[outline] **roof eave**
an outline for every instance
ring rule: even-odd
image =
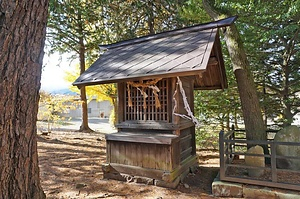
[[[227,86],[226,76],[223,58],[222,56],[221,47],[218,34],[209,38],[215,40],[211,42],[208,42],[208,46],[209,52],[207,50],[208,55],[204,56],[202,63],[195,68],[191,69],[191,68],[186,71],[173,71],[156,71],[156,73],[150,74],[149,73],[141,74],[142,73],[121,76],[119,77],[113,76],[113,78],[103,79],[102,78],[85,80],[85,78],[80,77],[72,84],[79,87],[101,84],[115,83],[130,81],[143,80],[159,78],[167,78],[177,76],[193,76],[204,71],[209,63],[211,49],[213,48],[212,45],[216,44],[218,46],[214,46],[214,49],[216,52],[217,59],[220,69],[221,77],[221,88],[226,88]],[[163,37],[167,37],[173,35],[204,30],[209,29],[215,29],[231,25],[235,21],[237,17],[236,16],[205,24],[203,24],[200,26],[196,26],[175,30],[165,32],[154,35],[147,36],[117,43],[104,46],[104,47],[109,48],[116,48],[140,43],[149,41]],[[218,86],[218,84],[215,85]]]
[[[167,78],[177,76],[191,76],[196,75],[199,73],[200,73],[206,69],[206,67],[202,67],[204,68],[189,71],[185,72],[172,72],[168,73],[168,72],[154,74],[148,75],[150,74],[141,75],[131,76],[127,78],[122,77],[118,78],[110,79],[89,81],[75,82],[71,85],[79,87],[85,86],[89,86],[101,84],[118,83],[123,82],[134,81],[151,79],[162,78]]]

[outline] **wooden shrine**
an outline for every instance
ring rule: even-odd
[[[175,187],[197,164],[195,137],[195,120],[193,121],[193,111],[194,103],[193,90],[198,89],[225,89],[227,84],[224,65],[218,33],[218,29],[230,25],[235,21],[236,17],[232,17],[223,20],[142,37],[100,47],[103,53],[96,62],[72,84],[79,87],[98,84],[117,83],[118,93],[118,121],[117,125],[118,133],[106,134],[107,150],[107,162],[103,166],[104,178],[110,178],[131,181],[135,180],[166,187]]]

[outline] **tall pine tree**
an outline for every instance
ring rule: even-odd
[[[37,129],[36,125],[42,64],[44,52],[43,51],[46,29],[46,25],[48,4],[47,0],[4,0],[0,2],[0,114],[0,198],[7,199],[34,198],[40,199],[45,198],[40,182],[39,175],[37,147]]]

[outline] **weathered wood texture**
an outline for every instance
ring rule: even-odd
[[[188,129],[183,130],[180,135],[180,160],[182,161],[191,156],[192,154],[192,135],[189,127]]]
[[[178,141],[170,144],[156,144],[135,142],[117,141],[111,141],[107,140],[108,149],[107,154],[109,158],[108,159],[109,163],[114,163],[126,165],[142,167],[143,168],[161,170],[166,171],[170,171],[174,169],[179,163],[178,157],[180,156],[179,151],[175,150],[176,146],[178,146]]]
[[[136,176],[142,176],[157,179],[164,180],[162,176],[166,172],[172,173],[171,179],[173,180],[182,174],[177,171],[182,168],[188,160],[196,158],[195,151],[195,142],[194,127],[190,127],[179,131],[179,136],[168,133],[162,134],[147,132],[140,133],[134,132],[136,133],[121,132],[114,134],[106,135],[107,143],[107,163],[114,165],[120,172]],[[194,166],[197,162],[194,162]]]
[[[124,132],[122,131],[117,133],[109,134],[106,135],[106,140],[111,141],[116,141],[131,142],[144,143],[163,144],[167,144],[169,145],[179,140],[179,137],[170,133],[170,130],[169,132],[165,131],[156,131],[158,132],[152,131],[146,131],[140,130],[136,132]]]
[[[115,82],[126,79],[131,82],[134,79],[149,79],[148,76],[161,76],[169,77],[178,75],[183,76],[183,73],[193,74],[206,68],[208,61],[210,54],[217,30],[217,28],[210,29],[194,32],[183,33],[172,36],[155,39],[140,43],[134,43],[134,45],[124,46],[118,48],[110,49],[99,58],[87,71],[84,75],[79,77],[74,84],[78,85],[87,82],[88,84],[96,82],[99,83],[108,83]]]
[[[118,114],[117,121],[119,125],[121,123],[126,120],[124,118],[125,112],[125,101],[126,93],[125,95],[126,89],[125,91],[126,83],[122,82],[124,83],[119,83],[117,84],[118,104],[118,110],[117,112]]]
[[[0,1],[0,114],[0,198],[7,199],[15,199],[36,198],[41,199],[45,197],[40,184],[38,163],[36,126],[38,106],[40,82],[43,56],[43,51],[46,29],[46,24],[48,5],[48,0],[21,0],[17,1],[11,0]]]
[[[160,81],[155,85],[159,88],[158,98],[160,105],[161,106],[156,108],[157,104],[155,100],[155,95],[152,88],[145,88],[143,91],[146,93],[141,93],[141,88],[138,89],[132,86],[128,86],[129,92],[130,92],[130,96],[128,96],[128,90],[125,94],[125,100],[121,106],[125,107],[125,120],[144,121],[163,121],[170,122],[170,116],[168,113],[168,107],[167,105],[170,98],[168,94],[169,81],[168,79],[164,79]],[[131,107],[129,103],[130,99],[132,103]],[[147,95],[147,97],[144,96]]]
[[[221,47],[218,32],[213,46],[213,50],[211,52],[210,57],[207,68],[203,71],[198,74],[198,77],[195,78],[195,89],[204,90],[208,90],[221,88],[222,89],[227,88],[227,81],[225,68],[223,59],[222,54]]]
[[[119,130],[122,129],[127,129],[127,130],[131,129],[136,129],[155,130],[161,130],[170,131],[187,128],[191,126],[193,126],[193,124],[192,122],[188,120],[184,120],[180,123],[176,124],[159,121],[136,121],[132,120],[134,121],[125,121],[118,124],[116,126]]]
[[[163,79],[156,84],[160,91],[158,94],[158,99],[161,106],[157,108],[152,88],[145,88],[144,91],[147,95],[147,98],[144,99],[143,95],[140,90],[134,87],[129,86],[130,96],[128,94],[127,85],[124,83],[120,83],[118,87],[120,91],[119,94],[119,113],[120,117],[119,122],[123,126],[120,128],[126,128],[126,124],[128,127],[137,123],[139,125],[143,124],[144,125],[143,129],[148,124],[154,129],[161,129],[161,126],[165,126],[170,125],[166,128],[171,128],[170,124],[171,125],[180,125],[187,122],[187,120],[177,116],[173,116],[173,110],[176,105],[175,112],[177,113],[187,115],[183,98],[186,98],[189,106],[193,113],[194,101],[193,95],[194,85],[194,77],[180,77],[181,83],[184,90],[185,96],[180,92],[180,88],[177,84],[177,77],[172,77],[174,78]],[[129,101],[133,102],[131,107],[129,102]]]
[[[181,164],[177,167],[171,171],[152,169],[135,166],[120,164],[116,163],[104,164],[102,168],[104,173],[104,178],[115,179],[120,180],[124,180],[124,176],[128,182],[133,179],[137,179],[141,177],[144,178],[144,177],[154,179],[154,184],[158,186],[169,187],[175,188],[179,182],[183,180],[190,171],[194,171],[197,163],[197,159],[196,156],[192,156],[187,159]]]
[[[186,98],[192,112],[194,104],[193,92],[194,88],[194,77],[180,77],[185,95],[182,95],[176,77],[159,80],[156,85],[160,90],[157,99],[160,101],[161,107],[157,109],[154,95],[151,88],[145,88],[143,91],[149,96],[144,100],[140,90],[133,86],[129,86],[125,83],[118,83],[119,97],[119,116],[118,133],[106,135],[107,145],[107,163],[113,166],[115,171],[134,176],[141,176],[163,181],[166,180],[170,183],[182,174],[187,172],[192,163],[187,160],[195,159],[195,127],[193,122],[174,115],[173,110],[177,113],[187,115],[183,98]],[[130,99],[132,103],[131,108],[129,104]],[[187,167],[185,162],[189,162]],[[107,175],[111,177],[116,175]],[[162,177],[166,175],[170,177]]]
[[[208,23],[171,31],[163,32],[158,34],[145,36],[105,46],[109,48],[93,65],[72,84],[78,86],[90,85],[128,81],[137,81],[158,78],[167,78],[179,76],[194,76],[204,71],[211,62],[210,57],[214,44],[219,38],[217,33],[219,28],[232,24],[236,20],[235,16],[215,22]],[[224,88],[225,82],[220,82],[213,85],[208,84],[203,87],[196,84],[195,85],[199,90],[207,87]],[[221,64],[219,68],[224,66],[218,56],[215,56],[216,64]],[[210,78],[205,76],[202,78]],[[223,79],[217,79],[221,81]]]

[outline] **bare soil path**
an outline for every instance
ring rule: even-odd
[[[144,198],[159,199],[178,198],[182,199],[195,198],[200,198],[207,199],[214,198],[211,194],[211,184],[218,172],[219,168],[218,151],[208,150],[198,150],[199,160],[199,170],[193,175],[188,175],[184,182],[175,189],[170,189],[147,185],[134,183],[121,182],[113,180],[105,180],[103,177],[101,166],[106,160],[106,154],[104,134],[98,133],[82,133],[71,131],[53,131],[50,135],[44,136],[39,135],[38,140],[38,148],[41,179],[43,188],[46,194],[48,199],[69,199],[86,198],[90,199],[105,198]]]

